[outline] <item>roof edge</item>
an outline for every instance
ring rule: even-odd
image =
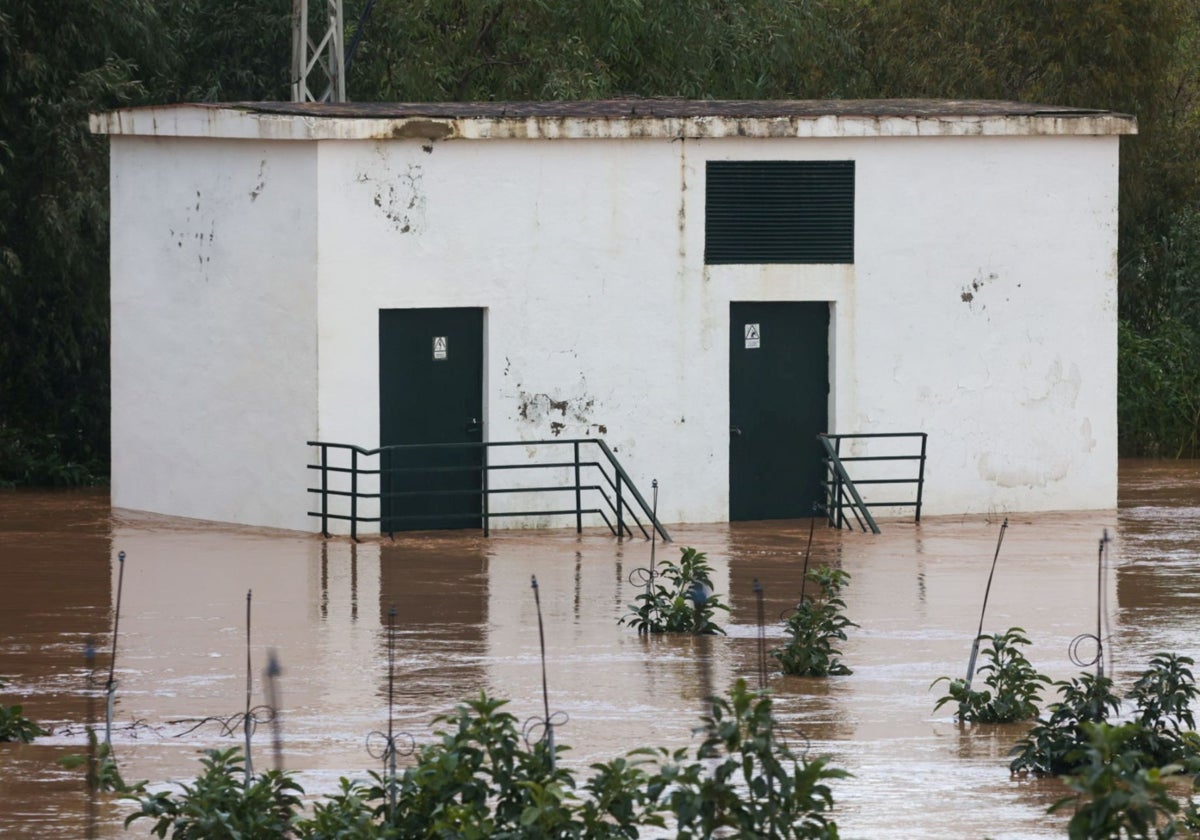
[[[702,113],[706,102],[687,102],[688,107],[654,109],[658,113],[606,111],[581,102],[577,111],[562,107],[514,109],[429,104],[365,107],[358,114],[353,107],[308,107],[279,103],[188,104],[120,109],[90,115],[91,132],[112,135],[267,140],[356,140],[613,139],[830,138],[1004,136],[1096,136],[1137,134],[1137,118],[1115,112],[1002,103],[932,102],[924,110],[914,106],[885,109],[883,99],[862,110],[832,106],[824,113],[813,103],[711,103],[713,113]]]

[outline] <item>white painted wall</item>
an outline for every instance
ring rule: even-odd
[[[192,140],[112,136],[112,496],[114,506],[214,520],[309,530],[305,442],[316,428],[316,261],[315,146],[308,144]]]
[[[779,140],[501,141],[423,145],[416,141],[328,142],[321,146],[321,433],[326,439],[375,442],[378,436],[376,311],[387,307],[476,306],[487,308],[487,436],[496,440],[604,435],[644,491],[657,476],[665,521],[719,521],[727,515],[728,311],[732,300],[826,300],[834,302],[832,431],[924,431],[930,434],[926,513],[1113,507],[1115,503],[1115,275],[1117,142],[1115,138],[1030,137]],[[704,266],[704,161],[757,158],[853,159],[857,161],[856,264],[851,266]]]
[[[524,140],[143,141],[114,137],[114,499],[117,505],[285,527],[311,527],[293,488],[305,485],[303,441],[311,436],[374,447],[378,439],[378,311],[386,307],[483,307],[486,311],[485,422],[490,441],[604,436],[644,492],[658,477],[663,521],[721,521],[728,505],[728,319],[731,300],[831,301],[831,432],[924,431],[930,434],[925,513],[1107,508],[1116,502],[1116,137],[1029,136],[904,138]],[[857,163],[856,261],[854,266],[704,266],[704,165],[706,159],[854,159]],[[151,466],[150,477],[134,480],[133,460]],[[266,188],[249,200],[264,165]]]

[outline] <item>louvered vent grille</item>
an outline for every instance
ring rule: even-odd
[[[854,161],[708,161],[706,170],[705,259],[706,264],[845,264],[854,262]]]

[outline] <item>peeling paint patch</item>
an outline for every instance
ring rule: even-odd
[[[266,161],[264,158],[260,163],[256,184],[249,194],[252,204],[265,188],[265,171]]]
[[[211,261],[216,236],[215,219],[206,217],[201,208],[202,193],[196,190],[196,201],[194,205],[190,203],[184,211],[184,219],[180,229],[169,228],[169,237],[176,245],[177,249],[184,252],[189,260],[194,255],[200,278],[206,281],[210,279],[205,268]],[[184,277],[190,276],[185,272]]]
[[[985,276],[981,270],[971,282],[962,287],[960,294],[960,300],[965,303],[973,310],[977,298],[986,285],[997,280],[999,276],[995,273],[989,273]],[[987,309],[986,304],[979,305],[980,311]]]
[[[517,417],[521,422],[534,429],[546,429],[555,437],[569,431],[575,436],[589,436],[593,434],[607,434],[607,425],[593,421],[592,413],[595,407],[595,399],[590,396],[559,398],[543,392],[534,393],[522,390],[518,392]]]
[[[402,173],[394,174],[391,170],[387,159],[381,152],[379,166],[358,173],[355,179],[357,183],[371,186],[370,201],[387,220],[391,227],[399,233],[418,233],[423,230],[425,222],[426,196],[423,187],[423,168],[416,164],[409,164]]]

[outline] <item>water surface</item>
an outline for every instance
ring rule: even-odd
[[[387,625],[395,607],[395,725],[420,740],[429,737],[431,718],[481,691],[507,699],[522,720],[541,713],[541,669],[531,575],[537,575],[545,625],[551,709],[570,717],[557,736],[578,768],[640,746],[688,746],[705,696],[741,677],[757,683],[757,608],[752,581],[763,583],[769,644],[783,638],[778,617],[797,601],[809,521],[673,527],[675,546],[658,546],[660,559],[689,544],[709,553],[720,593],[731,606],[727,638],[641,638],[618,623],[638,592],[628,576],[649,562],[650,544],[592,532],[435,533],[361,542],[113,511],[104,491],[0,493],[0,675],[9,681],[0,695],[55,732],[31,745],[0,745],[0,835],[13,838],[148,836],[148,822],[120,829],[129,804],[87,794],[80,772],[61,769],[54,759],[84,750],[83,726],[104,719],[102,690],[112,664],[117,684],[114,745],[124,776],[162,784],[195,776],[199,750],[241,743],[210,718],[228,718],[246,707],[247,592],[251,592],[250,665],[254,705],[265,703],[262,673],[269,650],[278,652],[283,761],[311,794],[333,791],[339,775],[360,776],[375,764],[364,747],[368,733],[387,727]],[[961,727],[948,706],[935,713],[935,678],[963,674],[1000,528],[998,517],[939,517],[920,523],[886,522],[882,536],[815,528],[810,560],[850,572],[846,613],[860,625],[842,649],[853,675],[824,680],[769,676],[788,741],[826,755],[854,776],[834,786],[839,827],[847,838],[1035,838],[1064,836],[1066,815],[1047,816],[1046,808],[1063,791],[1057,782],[1012,780],[1006,756],[1024,726]],[[1013,515],[1005,536],[984,627],[986,633],[1021,625],[1031,638],[1030,660],[1055,680],[1078,674],[1067,653],[1072,637],[1096,630],[1099,599],[1111,670],[1124,691],[1152,653],[1166,649],[1195,657],[1200,618],[1200,464],[1123,461],[1118,511]],[[273,763],[269,726],[256,734],[254,758],[259,767]],[[111,657],[121,551],[126,554],[115,664]],[[1098,541],[1106,529],[1113,538],[1104,579],[1098,576]],[[89,639],[97,652],[90,669],[84,653]]]

